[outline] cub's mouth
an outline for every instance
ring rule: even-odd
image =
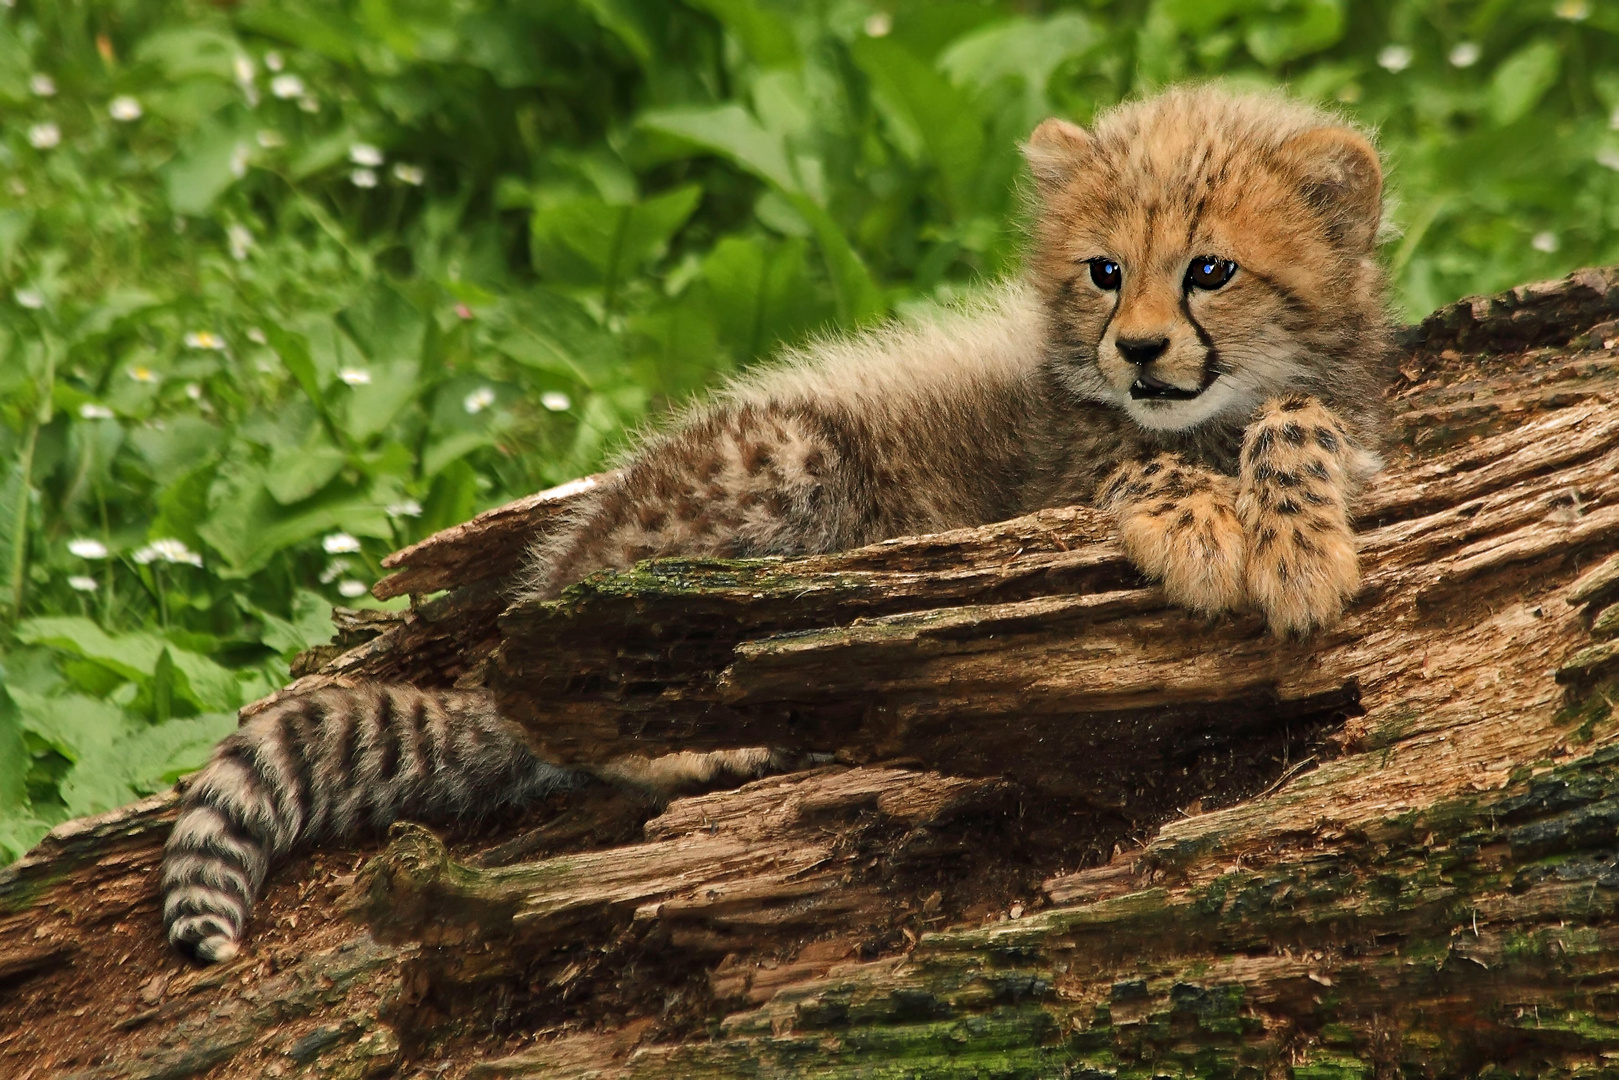
[[[1129,392],[1133,400],[1159,400],[1180,401],[1191,400],[1200,396],[1206,386],[1202,386],[1192,389],[1184,389],[1161,381],[1149,375],[1142,374],[1131,386]]]

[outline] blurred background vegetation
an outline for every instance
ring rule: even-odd
[[[328,636],[332,604],[364,604],[384,553],[489,506],[596,469],[629,427],[787,342],[945,299],[1016,267],[1020,140],[1049,113],[1084,120],[1124,96],[1187,77],[1286,87],[1382,129],[1398,233],[1385,248],[1402,315],[1413,318],[1448,300],[1619,258],[1619,5],[1602,0],[1162,0],[1149,3],[855,0],[0,0],[0,862],[17,855],[57,820],[110,807],[167,784],[233,726],[233,709],[283,683],[293,653]]]

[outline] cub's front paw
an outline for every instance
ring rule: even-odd
[[[1272,631],[1280,636],[1302,636],[1335,623],[1360,584],[1354,535],[1346,528],[1273,517],[1257,524],[1250,533],[1251,544],[1246,571],[1246,587],[1250,601],[1263,612]]]
[[[1270,402],[1246,433],[1241,459],[1238,512],[1249,541],[1246,583],[1249,600],[1263,612],[1272,630],[1279,635],[1304,635],[1335,622],[1359,586],[1358,561],[1347,509],[1353,450],[1337,417],[1310,398],[1291,398]]]
[[[1147,575],[1161,581],[1166,595],[1176,605],[1211,616],[1240,606],[1244,593],[1245,536],[1235,509],[1236,487],[1230,478],[1187,465],[1169,454],[1145,463],[1132,463],[1120,468],[1103,493],[1104,503],[1117,515],[1119,540],[1128,558]]]

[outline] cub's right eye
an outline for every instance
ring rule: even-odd
[[[1090,276],[1093,282],[1098,288],[1107,291],[1115,291],[1119,289],[1122,283],[1122,269],[1116,261],[1104,258],[1089,259]]]

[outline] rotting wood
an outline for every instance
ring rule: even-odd
[[[0,1073],[107,1077],[446,1075],[574,1077],[1124,1075],[1146,1068],[1197,1075],[1600,1074],[1619,1051],[1619,963],[1613,962],[1618,790],[1619,596],[1619,272],[1603,269],[1447,307],[1410,331],[1391,389],[1401,439],[1361,508],[1366,587],[1341,627],[1308,642],[1276,642],[1249,616],[1206,624],[1168,608],[1120,559],[1101,517],[1078,508],[815,559],[657,563],[583,583],[557,603],[504,610],[498,579],[568,499],[532,497],[395,555],[380,593],[447,591],[389,622],[347,622],[354,648],[311,664],[294,689],[353,677],[492,684],[557,756],[589,764],[626,754],[757,743],[835,753],[840,765],[677,801],[660,813],[599,786],[535,812],[519,830],[437,839],[409,826],[362,872],[375,840],[302,857],[276,875],[245,958],[219,971],[190,970],[164,950],[157,927],[154,871],[172,797],[64,828],[0,878]]]

